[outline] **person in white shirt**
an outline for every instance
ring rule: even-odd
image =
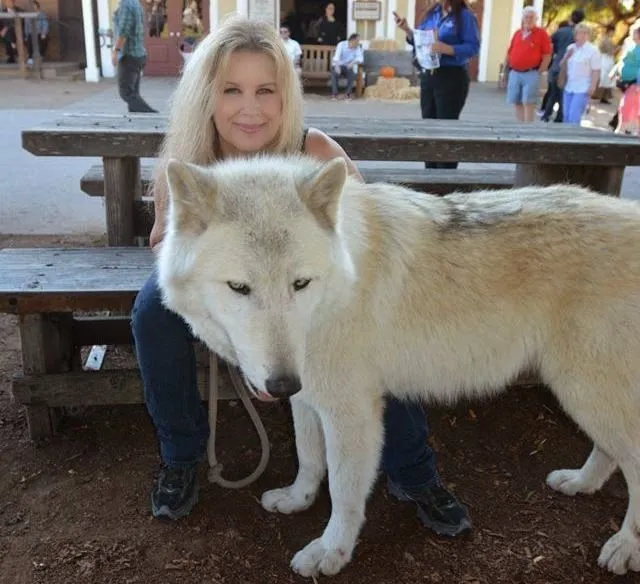
[[[348,40],[339,42],[336,48],[332,62],[331,83],[332,81],[332,98],[337,100],[338,90],[338,79],[342,76],[347,77],[347,86],[345,92],[346,99],[350,99],[354,81],[357,75],[358,65],[363,63],[364,58],[359,36],[356,32],[349,36]]]
[[[285,46],[287,53],[292,61],[295,69],[299,77],[301,74],[301,66],[302,50],[300,44],[296,41],[290,38],[291,31],[287,24],[280,24],[280,36]]]
[[[600,76],[601,62],[600,54],[596,46],[589,42],[591,35],[591,29],[586,23],[581,23],[575,26],[574,33],[575,42],[568,47],[560,66],[566,66],[566,81],[563,96],[563,119],[564,123],[579,125],[582,117],[586,110],[591,96],[597,88]]]

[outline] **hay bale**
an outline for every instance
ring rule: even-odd
[[[420,91],[419,87],[411,87],[409,80],[405,78],[398,78],[394,77],[389,79],[383,78],[378,78],[376,85],[366,87],[364,94],[366,98],[385,100],[400,100],[405,101],[419,98]]]

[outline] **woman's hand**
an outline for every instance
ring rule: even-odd
[[[394,17],[396,25],[402,30],[406,33],[409,34],[411,33],[411,30],[405,17],[401,17],[397,12],[393,11],[392,13]]]
[[[452,46],[437,40],[431,45],[431,52],[434,53],[448,55],[454,55],[454,49]]]
[[[564,56],[561,61],[561,65],[563,65],[572,57],[574,53],[574,49],[572,48],[571,48],[567,50]]]
[[[151,248],[154,249],[162,240],[164,236],[165,227],[163,223],[156,220],[152,228],[150,235],[150,239],[149,243]]]

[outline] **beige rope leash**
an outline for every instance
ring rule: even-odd
[[[230,378],[235,391],[248,413],[260,439],[261,451],[261,458],[255,470],[248,476],[240,480],[230,481],[222,477],[223,465],[217,461],[215,446],[219,390],[218,385],[218,363],[217,356],[210,351],[209,362],[209,403],[208,412],[210,431],[207,448],[207,454],[209,466],[208,478],[209,482],[216,483],[224,488],[237,489],[250,485],[262,475],[268,464],[270,455],[270,445],[265,428],[242,380],[236,367],[229,367]]]

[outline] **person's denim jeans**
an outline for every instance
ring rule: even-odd
[[[565,90],[563,94],[563,122],[569,124],[580,125],[582,117],[586,110],[589,100],[589,93],[573,93]]]
[[[331,72],[332,93],[333,97],[338,95],[338,81],[341,75],[347,78],[347,86],[345,92],[346,95],[351,95],[354,83],[357,76],[357,72],[351,67],[341,66],[339,74],[333,66]]]
[[[154,272],[137,296],[132,314],[132,326],[137,357],[143,379],[145,403],[157,431],[162,461],[170,466],[183,467],[189,466],[203,459],[209,432],[207,415],[197,388],[195,354],[193,345],[194,339],[187,325],[181,317],[164,307],[158,287],[157,277]],[[414,492],[438,482],[434,453],[427,443],[428,428],[422,407],[418,404],[388,398],[384,417],[386,441],[382,455],[382,467],[392,480],[406,490]]]
[[[134,113],[150,113],[156,111],[140,96],[140,84],[144,67],[146,63],[146,57],[133,57],[126,55],[120,58],[117,68],[118,85],[120,97],[127,103],[129,112]]]

